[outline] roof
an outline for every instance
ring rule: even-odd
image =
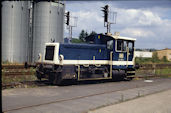
[[[114,35],[108,34],[106,35],[110,36],[115,39],[121,39],[134,41],[137,40],[135,38],[125,37]]]
[[[167,48],[159,50],[156,51],[160,51],[169,50],[170,52],[171,49],[170,48]]]
[[[103,35],[105,34],[99,34],[91,35],[85,38],[86,40],[86,42],[90,42],[90,41],[94,42],[95,41],[95,37],[100,36],[101,38],[100,39],[102,44],[104,44],[108,41],[113,39],[117,40],[115,39],[120,39],[127,40],[134,41],[137,39],[127,37],[123,37],[118,35],[113,35],[108,33],[108,34]]]

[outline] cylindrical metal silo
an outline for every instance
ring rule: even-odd
[[[39,54],[41,54],[43,57],[45,47],[45,43],[52,42],[63,42],[64,28],[64,18],[65,8],[64,4],[56,2],[47,2],[43,1],[41,2],[34,2],[33,9],[33,62],[37,61],[38,59]]]
[[[29,12],[28,8],[29,2],[27,1],[5,1],[1,2],[1,7],[2,13],[1,11],[2,22],[1,26],[2,30],[2,61],[6,61],[14,63],[22,63],[26,61],[27,61],[27,53],[28,47],[27,49],[28,44],[28,40],[29,22]]]

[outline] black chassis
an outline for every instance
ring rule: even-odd
[[[46,78],[47,79],[53,84],[60,84],[62,81],[67,80],[78,80],[78,66],[74,65],[63,65],[47,64],[41,63],[37,65],[36,74],[37,78],[41,80],[42,78]],[[109,66],[103,66],[105,65],[100,66],[96,67],[98,66],[91,65],[87,67],[80,65],[80,75],[79,77],[83,79],[90,78],[98,78],[98,77],[102,78],[104,77],[104,73],[108,73],[109,75]],[[122,80],[122,79],[130,76],[135,74],[134,71],[136,70],[133,68],[129,69],[123,70],[118,69],[114,69],[112,72],[112,78],[115,79],[116,79],[117,76],[117,79]],[[128,71],[133,73],[127,73]],[[131,76],[130,78],[132,79]]]

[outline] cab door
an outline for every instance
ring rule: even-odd
[[[127,43],[128,47],[127,45],[127,50],[128,56],[127,61],[132,61],[134,56],[134,41],[128,41]]]
[[[114,53],[113,51],[114,55],[113,53],[114,68],[117,69],[125,69],[127,65],[127,63],[128,57],[127,59],[128,55],[127,57],[128,54],[127,49],[128,45],[126,40],[118,39],[116,40],[115,41],[114,51],[113,49]]]
[[[127,41],[125,40],[117,39],[119,40],[115,40],[115,49],[113,50],[115,54],[114,55],[114,61],[127,61]]]
[[[113,54],[114,50],[114,40],[110,40],[108,41],[107,42],[107,49],[108,53],[107,51],[108,55],[108,58],[110,69],[109,68],[110,74],[109,78],[112,78],[113,62],[113,56],[114,52]]]

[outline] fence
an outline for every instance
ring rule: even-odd
[[[141,66],[140,64],[140,69],[136,71],[136,76],[141,77],[157,76],[164,77],[171,77],[171,64],[142,64]]]

